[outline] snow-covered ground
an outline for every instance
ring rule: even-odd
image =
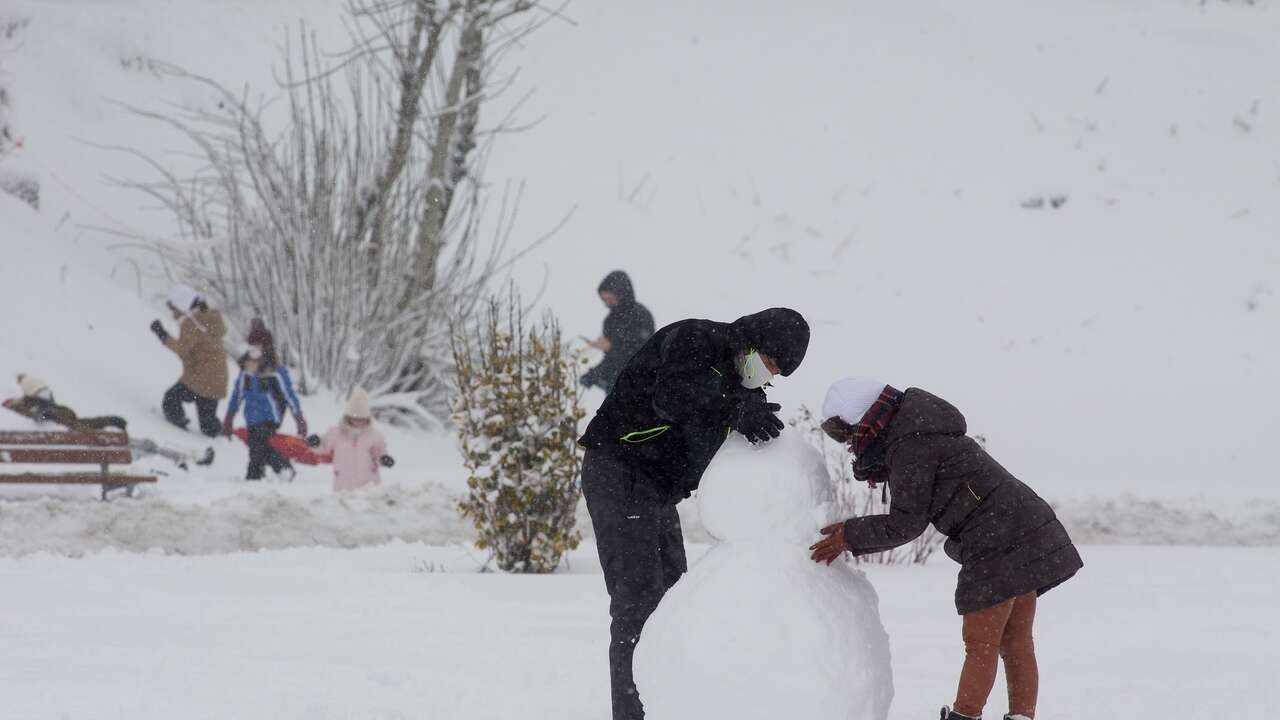
[[[4,718],[126,720],[266,718],[277,720],[357,720],[557,718],[571,720],[608,717],[607,600],[590,545],[573,555],[571,573],[539,578],[475,573],[479,561],[464,549],[399,544],[349,551],[302,549],[195,558],[109,552],[77,560],[48,556],[0,560],[0,693]],[[1280,627],[1274,621],[1274,569],[1280,565],[1280,549],[1086,548],[1086,568],[1077,578],[1044,597],[1036,620],[1042,677],[1041,717],[1270,717],[1280,700],[1274,674],[1280,663]],[[891,638],[896,688],[892,720],[935,717],[937,706],[950,701],[963,652],[952,602],[955,566],[943,558],[924,569],[871,567],[867,571],[880,596],[881,615]],[[1006,709],[997,690],[987,716]]]

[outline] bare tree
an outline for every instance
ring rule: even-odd
[[[304,28],[284,50],[284,120],[273,119],[268,102],[250,103],[247,91],[237,94],[216,81],[162,65],[162,69],[213,89],[220,100],[214,109],[187,112],[131,110],[177,129],[195,144],[206,168],[182,178],[154,159],[137,152],[159,176],[152,181],[121,180],[161,202],[175,217],[180,238],[160,245],[162,256],[237,319],[260,314],[276,333],[286,361],[298,368],[303,387],[319,383],[343,391],[359,383],[369,388],[384,411],[393,408],[426,424],[448,416],[447,392],[452,366],[449,329],[484,304],[491,281],[520,254],[509,251],[508,242],[521,188],[508,185],[499,193],[488,192],[480,180],[491,140],[504,125],[486,132],[479,127],[480,107],[511,83],[496,70],[500,55],[555,14],[541,10],[536,0],[352,0],[348,8],[353,47],[336,58],[324,56]]]

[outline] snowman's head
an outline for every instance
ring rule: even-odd
[[[817,538],[818,530],[830,520],[833,496],[823,456],[794,430],[788,429],[777,440],[753,446],[737,433],[731,435],[704,474],[698,494],[698,504],[703,526],[717,540],[723,542],[776,542],[805,548]]]

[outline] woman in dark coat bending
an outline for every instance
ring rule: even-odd
[[[1068,534],[1047,503],[995,461],[967,433],[965,418],[953,405],[917,387],[901,392],[881,382],[853,377],[832,385],[824,403],[824,432],[854,453],[854,477],[871,485],[886,481],[892,496],[889,514],[855,518],[822,529],[824,539],[811,547],[814,561],[830,563],[847,551],[857,555],[880,552],[913,541],[932,523],[947,539],[943,550],[961,565],[955,599],[962,622],[966,656],[954,709],[943,707],[942,720],[979,719],[995,682],[998,658],[1003,656],[1009,695],[1009,719],[1034,718],[1039,682],[1032,635],[1036,598],[1072,577],[1084,565]]]

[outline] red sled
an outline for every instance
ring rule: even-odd
[[[331,456],[319,453],[308,445],[303,437],[274,434],[268,442],[275,450],[288,459],[304,465],[312,466],[331,463]],[[248,430],[244,428],[235,428],[232,433],[243,442],[248,443]]]

